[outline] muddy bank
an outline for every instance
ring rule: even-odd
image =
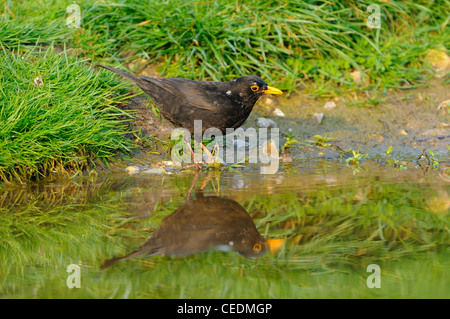
[[[370,104],[369,99],[365,94],[361,94],[333,99],[310,99],[300,94],[295,94],[288,98],[281,98],[273,103],[285,112],[286,117],[273,118],[284,132],[291,129],[293,133],[302,140],[309,140],[315,134],[323,135],[327,133],[332,137],[337,139],[333,142],[345,150],[350,148],[373,156],[384,152],[389,146],[393,146],[395,153],[405,158],[415,158],[424,148],[428,148],[448,158],[448,146],[450,142],[450,130],[448,108],[439,107],[443,101],[449,101],[449,85],[443,84],[441,79],[433,79],[427,87],[411,90],[391,90],[374,106],[358,106]],[[260,103],[254,112],[267,114],[271,109]],[[335,107],[325,109],[324,105],[329,101],[334,102]],[[316,117],[317,113],[323,113],[323,119],[319,125]]]

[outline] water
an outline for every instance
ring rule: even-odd
[[[318,160],[284,164],[276,175],[261,175],[258,168],[247,168],[230,171],[211,170],[201,173],[196,180],[193,170],[168,174],[113,174],[95,177],[76,177],[69,181],[38,184],[0,191],[0,296],[7,298],[318,298],[409,298],[449,298],[449,196],[448,177],[444,169],[426,171],[417,167],[401,170],[369,161],[358,172],[341,162]],[[125,256],[139,249],[153,235],[144,252],[155,256],[136,256],[101,269],[101,265],[112,258]],[[380,288],[370,288],[377,274],[366,270],[372,264],[379,266]],[[246,249],[237,247],[241,241],[252,243]],[[243,237],[242,233],[254,231],[259,235]],[[68,288],[76,284],[80,288]]]

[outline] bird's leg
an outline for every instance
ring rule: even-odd
[[[185,141],[185,142],[187,145],[192,156],[192,158],[194,162],[194,163],[197,167],[197,170],[201,171],[203,169],[203,165],[202,167],[201,160],[200,162],[196,161],[196,157],[194,152],[190,144],[191,143],[189,143]]]
[[[202,183],[201,188],[200,186],[200,191],[204,191],[203,190],[207,185],[211,179],[211,174],[208,174],[206,178]]]
[[[194,178],[192,182],[189,190],[186,196],[186,199],[190,199],[191,198],[191,194],[199,177],[200,173],[200,170],[197,170],[195,173]]]
[[[197,167],[197,168],[201,170],[203,168],[202,163],[204,162],[202,157],[199,161],[196,160],[197,158],[194,151],[189,143],[185,141],[188,147],[194,162]],[[194,143],[198,143],[208,157],[207,163],[214,163],[215,161],[215,159],[213,155],[212,154],[203,143],[199,142],[198,142],[194,140]],[[196,148],[195,146],[196,150],[198,150],[197,146]],[[200,155],[202,155],[201,152]]]
[[[215,161],[214,157],[208,149],[203,143],[198,141],[194,139],[194,143],[195,145],[199,144],[201,148],[202,148],[204,152],[208,157],[206,163],[214,163]],[[201,153],[200,153],[202,157],[200,162],[204,162],[203,158],[203,154]],[[199,148],[195,147],[193,147],[197,149]],[[195,144],[196,143],[198,144]]]
[[[203,143],[200,143],[201,146],[203,150],[204,150],[208,157],[207,163],[214,163],[215,161],[214,156],[212,154]]]

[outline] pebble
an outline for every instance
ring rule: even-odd
[[[246,149],[249,145],[246,141],[242,140],[236,139],[233,144],[235,145],[233,146],[239,148],[241,147],[245,147]]]
[[[258,127],[263,128],[277,128],[278,126],[276,122],[270,119],[264,118],[258,118],[256,124]]]
[[[166,166],[173,166],[180,167],[181,165],[182,164],[178,162],[168,161],[163,161],[162,164]]]
[[[273,112],[274,115],[277,116],[281,117],[285,117],[285,116],[284,112],[280,109],[279,108],[275,108]]]
[[[265,103],[267,105],[269,105],[273,103],[273,100],[270,98],[266,98]]]
[[[426,59],[437,72],[446,72],[450,71],[450,57],[442,50],[430,49],[427,54]]]
[[[329,101],[325,103],[324,108],[327,109],[332,109],[336,107],[336,106],[335,102],[331,101]]]
[[[42,78],[40,77],[36,77],[34,80],[34,82],[37,86],[41,86],[43,84],[42,82]]]
[[[162,168],[150,168],[152,169],[148,169],[144,171],[143,172],[143,173],[150,174],[163,174],[167,172]]]
[[[358,70],[356,70],[350,73],[350,74],[353,80],[356,84],[360,84],[362,80],[362,75],[360,71]]]
[[[129,166],[125,168],[127,169],[125,170],[129,173],[127,174],[134,174],[139,172],[139,168],[136,166]]]
[[[324,116],[323,113],[314,113],[313,115],[316,119],[318,124],[321,124],[322,121]]]

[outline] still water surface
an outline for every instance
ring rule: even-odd
[[[367,161],[364,169],[357,171],[343,163],[319,160],[286,164],[276,175],[261,175],[258,169],[247,168],[230,171],[206,171],[197,176],[191,171],[168,174],[114,174],[92,178],[75,178],[70,181],[33,185],[0,191],[0,295],[4,298],[339,298],[429,298],[449,298],[449,182],[445,170],[424,170],[418,167],[401,170]],[[379,275],[367,270],[369,265],[379,265]],[[70,265],[79,265],[79,276],[75,278],[73,269]],[[375,279],[376,274],[381,287],[372,289]],[[76,283],[80,288],[70,288]]]

